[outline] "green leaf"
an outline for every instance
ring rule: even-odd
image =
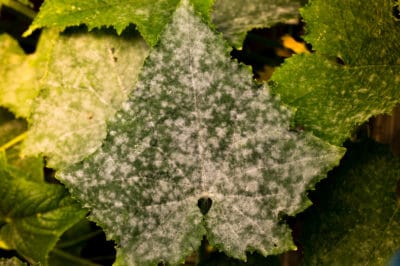
[[[104,232],[98,228],[93,228],[90,221],[87,218],[83,219],[65,232],[52,250],[49,255],[49,265],[64,266],[68,266],[72,265],[77,266],[101,266],[87,258],[89,255],[92,260],[99,259],[100,256],[103,256],[103,263],[105,262],[105,259],[108,254],[104,248],[103,243],[99,243],[99,239],[93,240]],[[95,258],[97,253],[99,257]],[[97,252],[94,255],[93,252]],[[107,264],[101,264],[104,265],[109,265]]]
[[[0,107],[0,147],[1,147],[14,138],[20,134],[21,134],[26,131],[27,126],[25,121],[22,119],[16,119],[12,113],[5,109]]]
[[[304,247],[305,265],[388,265],[390,258],[400,246],[400,221],[399,202],[396,196],[396,189],[400,174],[400,160],[392,156],[387,148],[371,142],[359,144],[349,149],[350,153],[345,156],[342,165],[332,173],[331,177],[321,182],[314,196],[316,204],[303,214],[305,226],[302,233],[301,242]]]
[[[30,127],[23,152],[26,155],[35,155],[41,153],[48,158],[47,165],[56,169],[81,160],[99,147],[106,134],[106,122],[120,107],[127,98],[128,93],[134,88],[138,74],[148,53],[148,49],[146,45],[136,32],[128,31],[121,38],[111,32],[99,31],[87,32],[83,30],[75,33],[67,33],[48,40],[54,44],[47,65],[47,75],[42,79],[40,96],[36,101],[30,123]]]
[[[156,48],[149,56],[141,73],[137,88],[109,124],[107,138],[99,150],[81,163],[72,166],[59,173],[59,177],[67,186],[73,195],[91,209],[91,217],[103,227],[109,238],[116,239],[120,246],[119,264],[123,256],[127,265],[156,265],[160,260],[176,264],[198,247],[204,233],[212,244],[232,257],[246,259],[245,250],[258,251],[263,255],[274,254],[294,248],[288,226],[280,222],[281,214],[293,215],[310,205],[305,192],[324,176],[329,169],[337,164],[343,153],[343,149],[325,143],[310,135],[289,131],[290,111],[271,96],[267,87],[255,84],[249,70],[230,60],[227,47],[223,40],[202,23],[185,0],[178,9]],[[207,208],[199,209],[202,201],[208,201]]]
[[[44,180],[40,181],[21,177],[19,172],[14,171],[14,168],[6,164],[4,158],[0,158],[0,177],[1,181],[0,192],[0,224],[2,224],[0,231],[0,247],[4,249],[14,249],[30,263],[41,263],[45,266],[49,251],[53,248],[62,233],[85,216],[86,212],[70,198],[64,187],[60,185],[50,184],[45,183]]]
[[[43,27],[58,27],[62,29],[69,26],[76,26],[82,24],[86,24],[90,29],[106,26],[113,26],[119,34],[131,23],[135,24],[140,33],[149,45],[152,46],[156,44],[159,36],[170,19],[180,0],[126,0],[122,1],[118,0],[88,1],[75,0],[66,2],[61,0],[46,0],[42,6],[39,13],[28,30],[24,35],[28,35],[36,29]],[[208,13],[212,4],[212,0],[194,0],[192,1],[196,6],[198,11],[203,13],[204,18],[208,18]]]
[[[53,33],[47,31],[42,33],[37,46],[37,52],[31,55],[26,55],[16,41],[6,34],[0,34],[0,61],[2,66],[0,69],[0,74],[2,77],[2,81],[0,84],[0,105],[9,109],[18,117],[22,117],[27,118],[31,113],[33,103],[39,92],[39,79],[43,77],[47,59],[47,55],[52,43],[47,41]]]
[[[0,73],[1,78],[0,87],[0,105],[8,108],[20,117],[28,117],[33,100],[38,92],[37,83],[37,73],[34,64],[35,56],[27,56],[17,42],[10,36],[6,34],[0,34],[0,66],[1,64]]]
[[[283,101],[298,109],[295,119],[296,123],[320,137],[334,144],[341,145],[353,132],[357,126],[364,122],[373,115],[390,112],[400,99],[400,43],[396,40],[400,33],[400,25],[391,14],[392,4],[390,0],[378,1],[362,1],[353,0],[347,1],[345,6],[341,1],[326,1],[314,0],[302,12],[307,28],[306,40],[310,42],[315,50],[316,54],[295,56],[285,61],[284,65],[275,72],[272,78],[275,84],[273,91],[281,95]]]
[[[27,177],[31,180],[37,180],[44,181],[43,166],[43,159],[40,157],[20,157],[20,150],[21,146],[20,143],[23,139],[24,133],[26,130],[26,122],[21,119],[16,119],[11,113],[4,109],[0,108],[0,153],[4,154],[8,165],[13,168],[14,172],[23,177]]]
[[[13,9],[19,13],[24,15],[28,18],[32,19],[35,17],[36,13],[33,9],[34,9],[34,4],[28,0],[0,0],[0,11],[3,5]]]
[[[2,258],[0,258],[0,266],[24,266],[28,265],[17,258],[15,257],[13,257],[8,259]]]
[[[217,29],[223,33],[225,38],[229,40],[235,47],[241,47],[247,32],[248,31],[254,28],[259,28],[270,27],[280,22],[286,22],[292,19],[297,19],[299,16],[300,1],[296,0],[216,0],[214,6],[214,11],[212,15],[212,19]]]

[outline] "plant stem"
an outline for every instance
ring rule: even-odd
[[[58,248],[64,248],[73,246],[81,242],[85,241],[94,237],[102,233],[104,231],[100,230],[96,230],[98,231],[91,232],[78,238],[68,241],[66,241],[57,245]]]
[[[17,136],[8,142],[1,146],[0,145],[0,150],[4,151],[8,149],[18,143],[22,141],[26,138],[27,134],[26,132],[23,133]]]
[[[33,20],[35,18],[36,14],[36,12],[30,8],[24,5],[17,1],[13,0],[0,0],[0,4],[4,4],[4,5],[9,7],[15,10],[29,18]]]
[[[86,259],[81,258],[63,251],[57,248],[54,248],[51,252],[72,262],[76,262],[78,264],[76,265],[89,266],[101,266],[101,265],[94,263]]]

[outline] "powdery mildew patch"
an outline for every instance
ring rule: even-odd
[[[267,87],[259,86],[254,83],[248,70],[231,61],[227,53],[227,49],[222,39],[201,22],[187,2],[183,1],[166,30],[159,45],[149,56],[142,71],[137,87],[109,125],[108,136],[101,149],[88,159],[60,173],[60,178],[69,188],[71,192],[92,210],[92,218],[101,224],[110,237],[118,241],[129,265],[148,265],[163,260],[175,264],[199,246],[203,235],[207,236],[212,243],[231,256],[244,259],[246,250],[259,250],[263,255],[277,253],[293,248],[289,229],[286,225],[278,223],[282,214],[292,215],[309,205],[304,192],[337,163],[344,151],[305,134],[299,134],[289,131],[290,112],[271,96]],[[211,207],[204,216],[197,205],[200,198],[209,198],[213,201]]]
[[[28,155],[42,153],[49,158],[48,165],[56,169],[79,161],[89,154],[93,153],[101,144],[106,135],[106,121],[115,114],[136,84],[138,75],[148,52],[147,46],[139,36],[120,38],[115,35],[98,32],[86,33],[62,35],[50,41],[54,42],[54,46],[50,54],[47,73],[41,84],[42,91],[40,96],[35,104],[27,139],[25,143],[24,153]]]

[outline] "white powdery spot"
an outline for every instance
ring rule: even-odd
[[[255,249],[265,253],[283,251],[290,248],[290,230],[278,220],[282,213],[292,214],[303,207],[303,196],[308,186],[337,162],[341,152],[311,136],[289,132],[290,112],[280,106],[279,101],[270,95],[267,86],[261,88],[253,82],[251,73],[230,60],[225,43],[195,16],[187,1],[183,1],[156,47],[147,60],[135,92],[129,96],[129,101],[109,125],[109,133],[105,143],[94,155],[85,160],[84,166],[78,165],[64,171],[62,178],[67,185],[78,189],[76,195],[83,201],[91,201],[94,219],[115,235],[125,253],[135,254],[133,261],[139,265],[161,260],[176,264],[198,247],[204,234],[211,236],[215,244],[222,247],[226,253],[243,258],[247,249]],[[200,198],[212,199],[212,206],[204,216],[197,205]],[[115,224],[110,217],[121,220]],[[77,175],[83,176],[78,181]]]
[[[134,88],[140,68],[147,54],[147,45],[139,38],[122,38],[97,32],[83,34],[79,33],[66,36],[59,35],[53,40],[54,46],[49,57],[48,67],[46,75],[42,82],[43,92],[36,102],[32,122],[24,148],[24,153],[28,155],[42,153],[48,157],[48,166],[58,169],[79,161],[96,150],[101,144],[106,135],[106,121],[111,118],[127,98],[129,92]],[[112,49],[114,54],[110,55]]]

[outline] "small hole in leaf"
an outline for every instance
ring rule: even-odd
[[[275,247],[277,247],[277,244],[275,243],[272,245]]]
[[[212,201],[211,198],[205,197],[203,197],[198,200],[198,206],[200,210],[203,215],[206,215],[210,209],[212,205]]]

